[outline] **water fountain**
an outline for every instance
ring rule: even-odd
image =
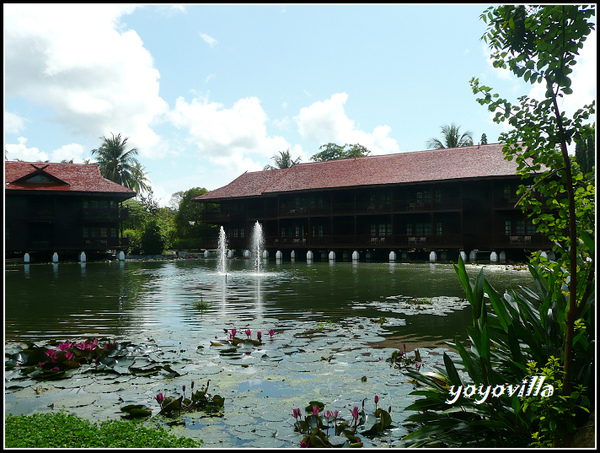
[[[254,261],[254,269],[256,273],[261,273],[262,269],[262,261],[264,246],[264,238],[261,224],[256,220],[251,240],[252,246],[252,253]]]
[[[218,271],[226,276],[227,273],[227,240],[225,231],[222,225],[220,228],[218,246]]]

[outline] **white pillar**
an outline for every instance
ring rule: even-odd
[[[124,261],[125,259],[125,255],[123,251],[120,251],[118,257],[118,258],[120,261]]]
[[[290,254],[290,258],[293,260],[295,260],[296,256],[296,254],[294,250],[292,250]]]
[[[430,262],[435,263],[437,260],[437,254],[433,251],[431,251],[429,256],[429,260]]]
[[[465,252],[464,251],[460,251],[460,255],[463,261],[463,262],[467,262],[467,256]]]
[[[354,251],[352,254],[352,261],[359,261],[359,253],[358,251]]]
[[[26,252],[24,255],[24,263],[30,263],[30,254]]]
[[[498,261],[498,256],[496,252],[494,251],[492,251],[490,255],[490,261],[495,263],[496,262]]]
[[[267,259],[269,258],[269,254],[267,250],[264,250],[263,253],[263,259]]]
[[[306,255],[307,262],[312,262],[314,257],[313,252],[309,250]]]
[[[281,261],[283,257],[283,255],[281,251],[279,249],[276,253],[276,260]]]
[[[209,258],[210,256],[210,252],[209,250],[205,250],[204,254],[204,258]]]
[[[86,262],[86,255],[84,251],[82,251],[80,255],[80,262]]]
[[[506,253],[503,251],[501,251],[499,255],[499,259],[501,263],[505,263],[506,261]]]
[[[476,261],[477,254],[475,250],[472,250],[469,255],[469,261],[473,262]]]
[[[59,260],[57,252],[54,252],[52,259],[53,263],[58,263]]]
[[[328,257],[330,261],[335,261],[336,259],[336,255],[334,251],[330,251]]]
[[[396,260],[396,253],[394,251],[390,251],[389,256],[389,258],[388,256],[390,262],[395,262]]]

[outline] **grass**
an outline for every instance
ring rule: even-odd
[[[62,412],[38,413],[30,415],[5,415],[5,448],[196,448],[202,446],[202,442],[188,438],[175,436],[163,428],[151,428],[144,426],[139,422],[133,421],[108,420],[97,424],[88,420]]]

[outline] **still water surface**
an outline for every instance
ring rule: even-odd
[[[298,434],[293,432],[292,407],[303,407],[313,397],[344,410],[377,391],[398,414],[411,402],[407,395],[412,388],[398,371],[380,361],[406,342],[410,351],[419,348],[426,356],[444,345],[444,341],[465,337],[465,329],[471,322],[470,307],[460,307],[446,314],[435,310],[420,314],[395,308],[399,296],[460,298],[465,295],[450,264],[409,263],[267,263],[260,274],[255,274],[251,260],[231,260],[227,276],[216,271],[216,260],[209,260],[143,261],[9,265],[5,270],[5,346],[19,342],[100,337],[142,342],[151,341],[163,348],[176,346],[179,351],[187,351],[181,359],[186,366],[183,380],[132,379],[127,387],[124,377],[109,384],[124,388],[125,400],[140,399],[150,407],[157,392],[170,387],[171,392],[191,378],[213,375],[215,389],[226,397],[226,416],[213,421],[187,420],[185,436],[196,430],[206,446],[225,447],[264,446],[298,446]],[[236,361],[212,351],[210,341],[224,337],[224,329],[267,330],[274,327],[278,334],[259,351]],[[530,273],[501,266],[486,266],[485,276],[498,291],[531,285]],[[29,399],[25,382],[7,396],[7,408],[16,414],[41,410],[39,406],[52,400],[34,395]],[[67,403],[72,410],[94,419],[114,415],[116,402],[105,397],[86,408]],[[80,385],[76,391],[87,397],[103,390],[86,389]],[[61,395],[68,390],[55,385],[46,392]],[[467,265],[471,277],[475,277],[480,268]],[[208,302],[208,308],[199,310],[195,302]],[[369,375],[368,383],[360,383],[362,375]],[[406,432],[399,431],[389,445]],[[248,407],[255,408],[255,415],[248,415]],[[271,425],[274,432],[263,433]]]

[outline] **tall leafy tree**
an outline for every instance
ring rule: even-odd
[[[529,268],[535,283],[535,289],[522,288],[521,292],[508,291],[502,296],[484,279],[482,270],[476,280],[469,280],[461,259],[456,271],[472,308],[473,324],[468,330],[471,347],[466,349],[457,338],[454,343],[465,371],[475,385],[509,382],[505,377],[522,378],[541,374],[556,386],[559,394],[545,400],[515,397],[497,398],[482,404],[461,400],[460,407],[450,408],[446,402],[450,385],[463,385],[463,379],[448,356],[444,356],[445,371],[441,380],[414,372],[419,382],[427,381],[428,390],[418,392],[426,397],[408,408],[421,412],[408,417],[419,427],[408,436],[421,445],[456,446],[570,446],[574,429],[584,424],[595,395],[595,190],[591,172],[585,174],[571,161],[574,138],[586,141],[595,135],[595,125],[585,124],[595,112],[595,102],[581,107],[570,118],[561,108],[561,98],[572,93],[570,77],[579,51],[595,26],[595,10],[593,6],[567,5],[524,6],[503,5],[487,9],[481,17],[488,27],[482,39],[489,44],[494,67],[507,69],[530,84],[541,83],[546,89],[544,99],[538,100],[522,96],[515,105],[472,78],[471,87],[479,102],[495,114],[494,122],[509,124],[513,129],[500,135],[506,160],[516,160],[519,173],[527,183],[519,188],[521,207],[537,227],[537,231],[546,235],[554,244],[555,259],[550,260],[540,253],[533,254]]]
[[[430,149],[439,149],[469,146],[473,145],[472,133],[471,131],[467,131],[461,134],[460,131],[460,127],[453,123],[450,125],[445,125],[441,127],[442,137],[441,139],[435,138],[428,139],[427,146]]]
[[[483,13],[482,18],[488,26],[484,39],[489,45],[494,66],[508,69],[517,76],[533,84],[540,83],[545,85],[545,98],[539,101],[523,95],[516,105],[492,93],[491,88],[480,85],[478,79],[472,79],[471,86],[480,103],[494,113],[496,123],[508,122],[513,129],[501,135],[506,159],[516,159],[519,174],[534,177],[534,186],[520,188],[524,207],[540,231],[556,243],[554,250],[558,256],[557,263],[543,263],[554,273],[568,295],[567,317],[563,321],[564,346],[563,365],[564,369],[563,395],[570,395],[577,380],[577,374],[574,351],[576,330],[576,323],[595,300],[595,251],[594,242],[595,220],[595,190],[593,184],[572,164],[569,150],[577,136],[586,141],[594,136],[594,126],[585,123],[595,112],[595,101],[578,109],[570,119],[561,108],[563,97],[572,94],[571,77],[579,50],[595,26],[595,10],[594,6],[562,5],[528,6],[519,5],[490,8]]]
[[[321,151],[311,156],[310,160],[317,162],[350,158],[369,156],[372,152],[362,145],[358,144],[346,144],[342,146],[330,142],[319,147]]]
[[[120,133],[115,136],[111,132],[111,138],[101,137],[103,142],[100,147],[91,151],[92,156],[97,158],[102,176],[108,179],[133,190],[140,191],[147,190],[148,186],[146,184],[147,180],[142,166],[138,162],[136,157],[139,151],[135,148],[127,149],[127,144],[128,138],[122,138]]]
[[[274,161],[274,165],[267,164],[264,168],[264,170],[285,169],[290,168],[295,165],[301,161],[300,157],[293,159],[291,156],[291,152],[289,149],[286,151],[280,151],[278,155],[273,156],[271,159]]]

